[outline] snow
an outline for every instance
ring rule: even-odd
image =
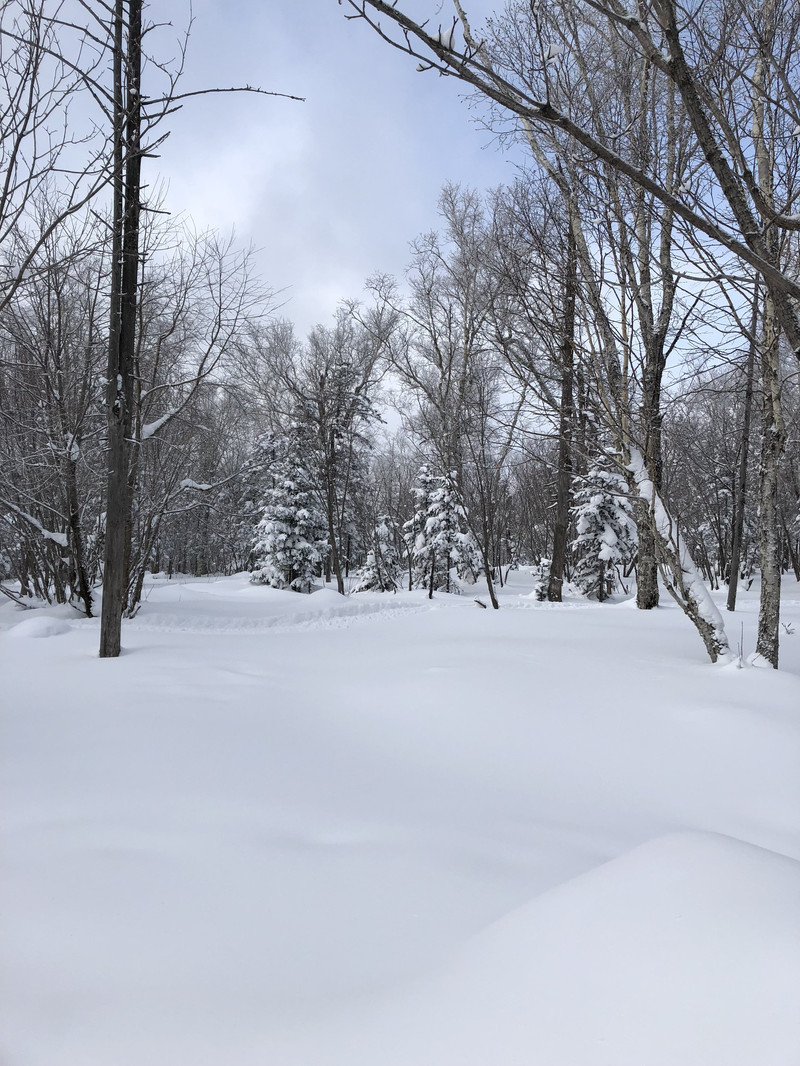
[[[65,533],[50,531],[44,528],[40,522],[35,518],[9,502],[4,500],[4,506],[8,509],[17,514],[39,531],[43,539],[52,541],[65,549],[68,545],[68,539]]]
[[[541,604],[530,598],[532,575],[513,573],[499,612],[477,609],[470,596],[317,592],[303,595],[250,584],[249,578],[149,580],[141,612],[123,629],[123,654],[117,661],[97,658],[98,624],[67,608],[0,611],[0,664],[4,678],[0,751],[4,896],[1,923],[0,1056],[5,1066],[459,1066],[534,1063],[544,1066],[794,1066],[800,1058],[800,779],[800,635],[782,634],[782,671],[710,666],[696,632],[671,601],[645,615],[626,602]],[[758,588],[741,596],[745,659],[754,646]],[[11,640],[33,622],[61,624],[59,640]],[[784,620],[800,629],[800,587],[784,588]]]
[[[74,433],[66,433],[66,446],[71,462],[76,463],[80,460],[81,456],[80,447]]]
[[[674,833],[656,839],[543,895],[508,915],[472,940],[443,974],[417,991],[392,1012],[397,1034],[414,1034],[380,1062],[421,1065],[448,1062],[469,1066],[500,1062],[507,1066],[527,1066],[533,1061],[555,1066],[587,1066],[607,1062],[619,1066],[705,1066],[797,1061],[792,1048],[781,1047],[782,1034],[795,1029],[800,990],[800,863],[725,837],[699,833]],[[762,1018],[762,1028],[730,1024],[734,1015]],[[480,1004],[480,1010],[465,1012],[466,1004]],[[422,1017],[426,1036],[419,1038]]]
[[[165,425],[177,414],[179,409],[175,408],[168,411],[162,416],[150,423],[143,425],[141,429],[140,439],[143,441],[151,438],[156,435],[161,428]]]
[[[454,44],[454,38],[456,26],[456,21],[451,26],[443,30],[440,24],[436,39],[439,44],[444,48],[448,50],[453,50]]]
[[[44,638],[61,635],[71,630],[69,624],[57,618],[47,617],[37,612],[11,628],[8,635],[14,638]]]

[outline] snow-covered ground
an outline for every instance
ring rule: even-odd
[[[249,585],[245,575],[220,580],[153,580],[139,616],[125,626],[120,660],[97,659],[98,625],[65,608],[23,612],[0,607],[2,691],[2,988],[0,992],[0,1060],[4,1066],[689,1066],[798,1066],[800,1041],[800,588],[785,587],[782,671],[708,665],[699,638],[671,603],[645,615],[626,604],[536,604],[525,573],[513,575],[499,612],[478,609],[470,596],[292,594]],[[732,644],[753,652],[757,603],[751,591],[728,623]]]

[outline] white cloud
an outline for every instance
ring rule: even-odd
[[[366,27],[344,20],[342,6],[317,0],[232,2],[203,0],[197,5],[184,88],[249,84],[306,96],[306,103],[238,94],[192,100],[172,121],[173,132],[163,148],[160,166],[170,183],[168,206],[191,213],[197,225],[236,230],[239,239],[260,248],[259,264],[266,280],[274,289],[288,287],[292,300],[286,311],[302,331],[329,315],[340,299],[358,295],[367,276],[377,270],[399,274],[406,264],[409,240],[436,224],[436,200],[445,180],[486,188],[512,176],[509,163],[494,150],[480,151],[487,137],[474,128],[453,82],[415,73],[411,61],[382,44]]]

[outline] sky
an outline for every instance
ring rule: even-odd
[[[453,80],[415,72],[415,62],[384,44],[363,22],[346,20],[347,6],[332,0],[196,0],[182,90],[248,85],[305,97],[304,103],[244,94],[197,97],[169,120],[171,132],[155,165],[167,184],[166,207],[189,215],[199,228],[214,227],[258,248],[257,269],[269,288],[282,291],[282,315],[293,320],[302,335],[317,322],[328,322],[340,300],[360,297],[367,276],[377,272],[401,275],[409,257],[409,241],[437,225],[436,200],[445,181],[485,189],[514,180],[514,158],[479,127],[479,113],[463,100],[464,93]],[[417,0],[416,8],[429,8],[434,21],[449,22],[449,0]],[[184,2],[171,4],[175,29],[187,22]],[[475,21],[492,6],[484,0],[469,11]]]

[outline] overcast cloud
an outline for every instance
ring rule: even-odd
[[[307,97],[305,103],[240,95],[194,99],[170,120],[172,131],[157,166],[169,183],[168,206],[174,211],[185,210],[200,227],[214,226],[260,248],[258,264],[265,281],[289,300],[283,311],[304,332],[318,321],[327,321],[340,299],[360,296],[366,277],[377,271],[400,274],[408,259],[408,241],[436,225],[436,200],[446,180],[486,189],[513,178],[513,164],[476,125],[456,83],[432,73],[416,74],[413,61],[386,46],[362,23],[345,20],[346,6],[327,0],[200,0],[194,4],[194,24],[182,89],[248,84]],[[448,5],[427,3],[435,18],[447,20]],[[184,8],[175,3],[173,21],[179,26]]]

